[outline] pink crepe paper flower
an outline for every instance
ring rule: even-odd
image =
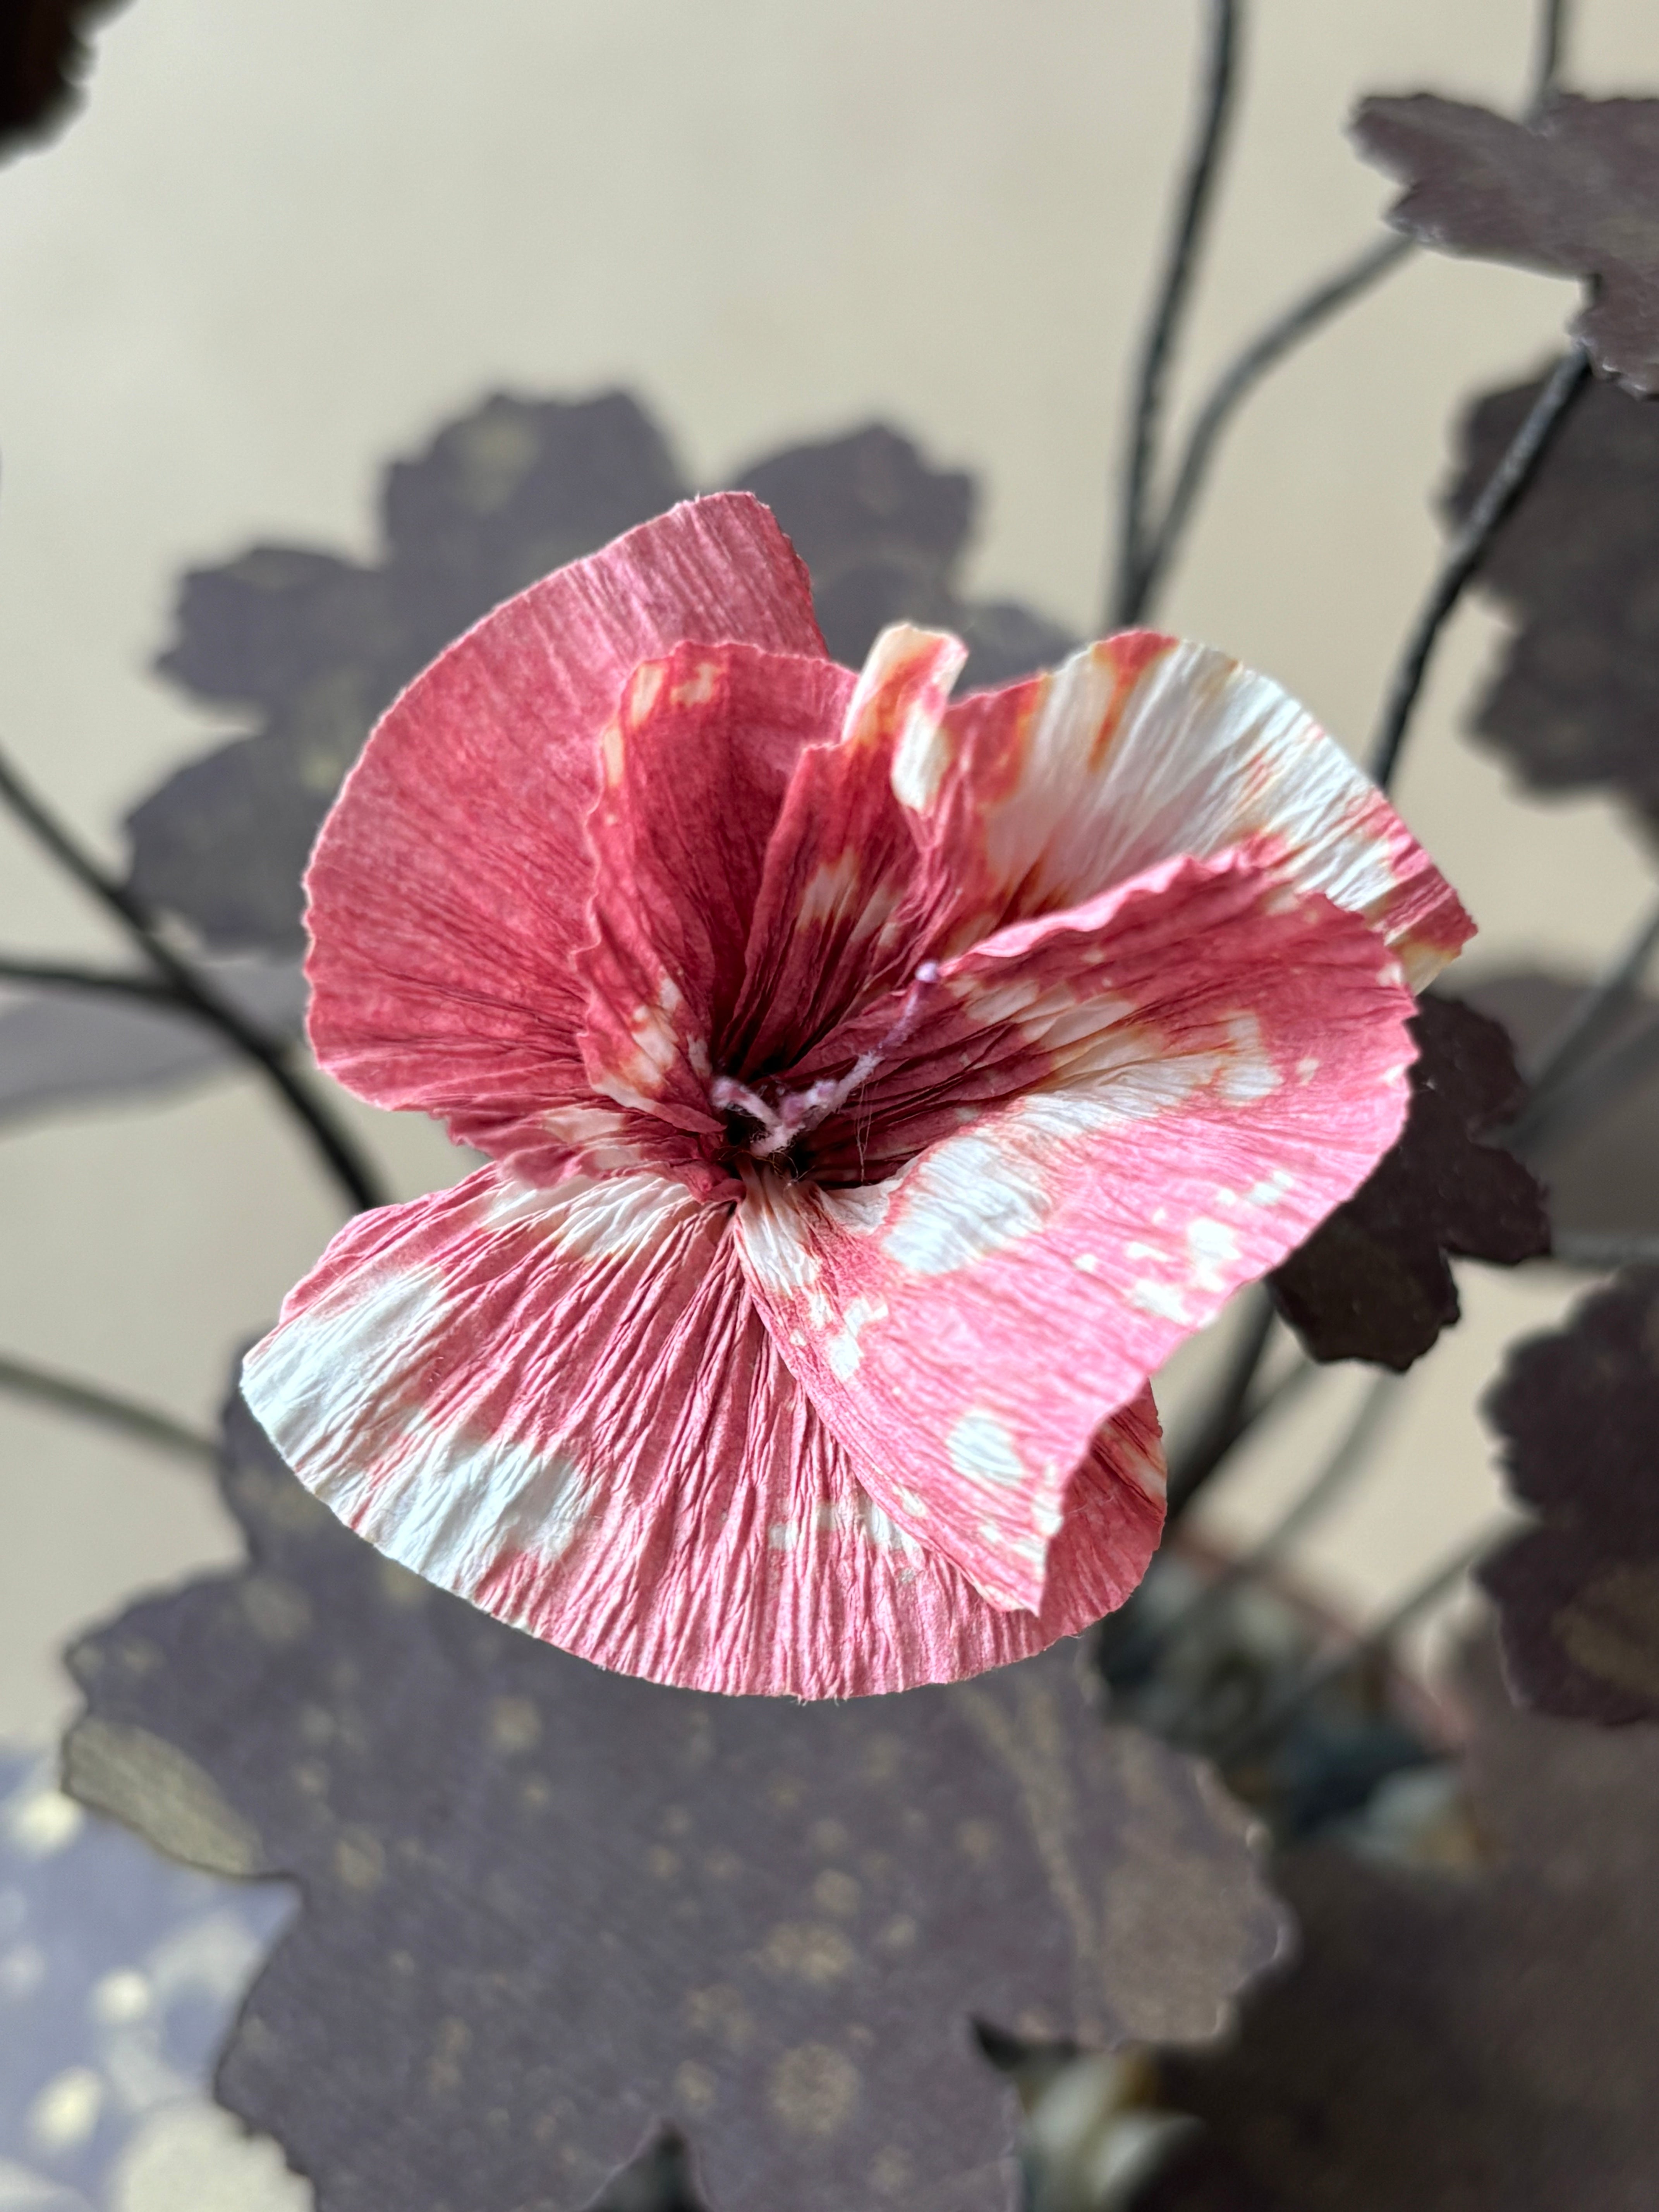
[[[826,658],[801,563],[756,500],[728,494],[689,502],[507,602],[417,678],[379,725],[323,830],[309,873],[313,1044],[343,1083],[380,1107],[426,1109],[494,1163],[440,1194],[361,1216],[341,1232],[243,1370],[247,1401],[301,1479],[383,1552],[501,1618],[609,1668],[718,1691],[842,1697],[959,1677],[1030,1654],[1120,1605],[1143,1574],[1163,1523],[1162,1457],[1148,1378],[1176,1345],[1300,1243],[1370,1172],[1402,1124],[1411,997],[1471,932],[1457,900],[1379,794],[1280,690],[1210,649],[1142,632],[1092,645],[1048,675],[951,702],[963,648],[950,635],[891,628],[856,676]]]

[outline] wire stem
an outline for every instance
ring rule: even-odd
[[[1390,787],[1431,654],[1442,629],[1482,561],[1496,532],[1525,489],[1574,400],[1587,388],[1590,372],[1589,358],[1582,347],[1575,345],[1557,366],[1458,532],[1410,633],[1391,683],[1372,750],[1370,774],[1382,790]]]
[[[349,1133],[290,1064],[286,1045],[269,1037],[234,1005],[204,981],[164,941],[146,907],[118,880],[100,866],[22,781],[11,763],[0,752],[0,801],[76,881],[115,916],[185,1009],[222,1032],[243,1056],[258,1066],[308,1136],[356,1211],[386,1203],[374,1171]]]
[[[1219,1595],[1242,1579],[1256,1577],[1285,1553],[1331,1506],[1366,1465],[1371,1449],[1396,1405],[1400,1376],[1385,1372],[1376,1376],[1366,1389],[1352,1419],[1316,1475],[1276,1522],[1249,1549],[1238,1556],[1204,1595],[1206,1598]]]
[[[15,982],[48,990],[66,989],[135,997],[162,1006],[180,1007],[183,1003],[174,988],[156,977],[133,971],[94,969],[72,964],[0,957],[0,982]]]
[[[1632,1266],[1659,1267],[1659,1234],[1583,1232],[1557,1232],[1550,1258],[1562,1265],[1600,1272],[1608,1272]]]
[[[1586,1123],[1593,1121],[1632,1086],[1649,1079],[1659,1066],[1659,1018],[1655,1018],[1557,1083],[1537,1113],[1529,1111],[1502,1139],[1507,1146],[1534,1160],[1547,1158]]]
[[[1143,554],[1146,507],[1154,471],[1167,380],[1191,290],[1223,152],[1236,85],[1242,0],[1210,0],[1202,94],[1161,282],[1142,349],[1127,430],[1115,574],[1107,627],[1118,629],[1133,621]]]
[[[1331,1686],[1362,1663],[1386,1651],[1404,1629],[1455,1586],[1471,1568],[1513,1524],[1508,1522],[1490,1524],[1409,1589],[1380,1620],[1347,1645],[1303,1673],[1265,1704],[1249,1721],[1212,1755],[1223,1768],[1270,1738]]]
[[[1528,107],[1528,119],[1535,121],[1544,113],[1554,96],[1565,66],[1565,46],[1567,9],[1566,0],[1542,0],[1536,29],[1533,81]]]
[[[1206,1416],[1197,1435],[1170,1469],[1168,1486],[1167,1526],[1176,1524],[1220,1468],[1226,1456],[1248,1428],[1256,1409],[1252,1403],[1256,1379],[1274,1328],[1275,1313],[1270,1295],[1260,1286],[1249,1294],[1247,1316]]]
[[[1122,594],[1118,613],[1123,623],[1144,622],[1176,556],[1224,431],[1243,402],[1272,368],[1333,317],[1338,311],[1414,252],[1414,240],[1395,235],[1371,246],[1311,289],[1264,327],[1220,374],[1195,416],[1170,495],[1157,528],[1147,532],[1133,588]]]
[[[148,1445],[211,1467],[216,1460],[216,1448],[212,1437],[193,1431],[164,1413],[92,1384],[0,1355],[0,1390],[102,1425]]]
[[[1544,1121],[1553,1100],[1612,1036],[1635,1004],[1644,972],[1659,945],[1659,905],[1656,905],[1607,969],[1572,1012],[1534,1069],[1528,1071],[1528,1103],[1509,1133],[1508,1141],[1525,1144],[1534,1127]]]
[[[1153,1666],[1168,1651],[1220,1614],[1229,1596],[1241,1583],[1259,1578],[1338,1498],[1367,1464],[1372,1446],[1395,1404],[1400,1376],[1386,1373],[1376,1378],[1363,1396],[1358,1410],[1319,1471],[1280,1518],[1249,1549],[1236,1555],[1213,1581],[1201,1588],[1189,1602],[1159,1626],[1150,1644]]]

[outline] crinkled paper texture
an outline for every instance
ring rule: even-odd
[[[1462,907],[1378,793],[1279,688],[1209,649],[1133,632],[1000,691],[951,697],[965,648],[947,633],[890,627],[855,676],[824,656],[804,568],[763,506],[731,493],[686,504],[520,593],[440,659],[383,719],[323,831],[309,874],[313,1043],[328,1069],[374,1104],[433,1112],[498,1164],[453,1192],[356,1222],[340,1236],[244,1370],[249,1400],[291,1463],[354,1528],[441,1584],[586,1658],[690,1686],[829,1697],[954,1679],[1038,1650],[1121,1603],[1157,1541],[1163,1480],[1147,1380],[1174,1346],[1292,1249],[1374,1167],[1403,1118],[1408,994],[1468,933]]]
[[[636,399],[619,391],[576,401],[494,393],[439,429],[422,451],[392,462],[380,482],[376,556],[365,562],[312,547],[264,544],[180,579],[173,638],[156,665],[198,705],[252,714],[257,726],[176,770],[129,816],[132,888],[148,902],[182,918],[215,949],[301,950],[301,872],[328,805],[380,712],[434,654],[501,600],[684,498],[689,487],[660,428]],[[932,466],[901,433],[874,423],[842,437],[784,449],[745,465],[733,478],[771,505],[812,569],[824,635],[836,658],[856,665],[884,624],[902,619],[946,624],[969,641],[974,684],[1001,684],[1060,658],[1073,641],[1054,624],[1016,605],[972,601],[959,586],[978,495],[973,477]]]

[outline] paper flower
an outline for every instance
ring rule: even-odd
[[[759,502],[732,493],[684,504],[511,599],[441,658],[380,722],[323,831],[309,874],[313,1042],[323,1064],[374,1104],[430,1111],[494,1164],[436,1196],[361,1217],[340,1234],[245,1367],[247,1399],[291,1466],[349,1525],[397,1559],[506,1620],[605,1666],[692,1686],[819,1697],[883,1691],[969,1674],[1037,1650],[1119,1604],[1142,1573],[1162,1525],[1161,1455],[1147,1379],[1174,1346],[1279,1260],[1366,1176],[1402,1124],[1410,996],[1469,933],[1457,901],[1382,799],[1282,691],[1212,651],[1141,632],[1089,647],[1051,674],[947,704],[963,648],[948,635],[890,629],[856,676],[823,653],[802,568]]]

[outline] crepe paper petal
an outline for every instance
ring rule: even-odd
[[[325,812],[378,715],[438,651],[496,605],[554,568],[582,556],[672,506],[687,490],[660,431],[630,396],[614,392],[581,401],[530,400],[497,392],[444,426],[423,451],[394,462],[383,479],[377,551],[368,562],[343,561],[322,550],[267,544],[182,578],[173,640],[156,667],[196,700],[253,710],[258,727],[179,769],[129,815],[132,888],[148,904],[179,915],[215,949],[302,950],[301,874]]]
[[[1421,1000],[1411,1027],[1419,1054],[1412,1069],[1409,1110],[1399,1140],[1355,1195],[1334,1212],[1270,1279],[1277,1306],[1316,1360],[1362,1359],[1402,1372],[1430,1348],[1462,1311],[1448,1254],[1510,1267],[1551,1250],[1550,1214],[1544,1191],[1524,1164],[1485,1136],[1513,1118],[1525,1095],[1510,1038],[1500,1023],[1462,1002],[1431,994]]]
[[[1162,1528],[1158,1426],[1146,1395],[1081,1447],[1053,1576],[1040,1609],[1011,1614],[986,1603],[954,1568],[894,1527],[778,1355],[751,1304],[722,1211],[700,1206],[677,1180],[642,1174],[568,1179],[549,1193],[484,1171],[435,1196],[360,1218],[343,1231],[243,1369],[247,1401],[292,1467],[342,1519],[388,1556],[507,1621],[599,1663],[661,1681],[728,1692],[845,1698],[956,1678],[1039,1650],[1121,1603],[1144,1571]]]
[[[1390,222],[1428,246],[1587,280],[1592,296],[1572,326],[1600,369],[1639,396],[1659,392],[1659,100],[1558,95],[1536,121],[1519,123],[1474,105],[1422,94],[1403,98],[1370,98],[1361,103],[1352,127],[1358,149],[1408,187],[1389,213]]]
[[[854,685],[851,674],[822,658],[787,657],[739,647],[689,646],[635,670],[603,736],[604,786],[588,826],[596,864],[593,907],[599,942],[581,957],[589,994],[583,1056],[594,1089],[690,1130],[718,1136],[724,1124],[710,1106],[711,1048],[723,1048],[745,979],[745,950],[772,837],[803,750],[838,729]]]
[[[1336,744],[1277,685],[1212,648],[1140,630],[1087,647],[1052,673],[1000,692],[966,698],[951,706],[933,744],[914,746],[899,763],[898,789],[930,823],[933,858],[925,895],[936,953],[953,952],[1006,923],[1075,904],[1178,854],[1206,859],[1244,843],[1275,862],[1288,882],[1364,915],[1400,956],[1413,988],[1420,989],[1474,933],[1457,898],[1384,799]]]
[[[142,1604],[77,1645],[71,1663],[88,1705],[67,1747],[71,1777],[88,1727],[131,1753],[141,1781],[121,1807],[162,1850],[201,1850],[191,1808],[215,1802],[254,1841],[254,1865],[297,1877],[303,1911],[251,1993],[218,2071],[219,2094],[248,2122],[272,2131],[315,2186],[319,2209],[586,2203],[659,2119],[687,2133],[708,2199],[724,2212],[835,2212],[884,2201],[1006,2212],[1011,2110],[969,2043],[968,2014],[1101,2042],[1212,2034],[1238,1987],[1278,1957],[1287,1935],[1240,1816],[1193,1762],[1098,1719],[1073,1645],[966,1686],[811,1707],[664,1690],[592,1668],[483,1618],[380,1559],[307,1498],[240,1406],[231,1409],[223,1491],[252,1540],[253,1560]],[[119,1788],[119,1761],[106,1757],[90,1794]],[[175,1787],[142,1786],[163,1764]]]
[[[1659,661],[1644,648],[1659,582],[1659,412],[1603,384],[1588,388],[1540,459],[1525,496],[1495,534],[1477,580],[1511,617],[1496,678],[1483,692],[1471,727],[1534,790],[1552,792],[1609,787],[1651,818],[1659,817]],[[1461,471],[1444,502],[1453,520],[1463,520],[1543,387],[1537,381],[1485,394],[1469,407],[1460,427]]]
[[[577,1046],[585,1010],[574,954],[586,939],[592,864],[582,823],[600,791],[600,740],[633,667],[688,640],[745,642],[788,654],[821,652],[804,571],[757,501],[724,494],[682,507],[531,588],[482,623],[410,687],[380,723],[329,818],[308,872],[312,1040],[320,1061],[357,1094],[385,1108],[417,1107],[445,1119],[454,1137],[534,1172],[561,1156],[543,1123],[546,1112],[595,1103]]]
[[[64,1106],[146,1096],[236,1071],[246,1065],[217,1031],[188,1013],[139,997],[71,988],[13,990],[8,983],[0,1009],[0,1124]],[[303,1024],[306,987],[296,964],[228,960],[204,967],[215,985],[273,1036],[299,1038]]]
[[[88,1814],[57,1788],[56,1759],[0,1751],[0,2198],[14,2212],[87,2212],[87,2207],[139,2202],[135,2184],[181,2136],[228,2138],[221,2174],[227,2197],[270,2208],[309,2212],[302,2184],[282,2174],[280,2154],[270,2140],[249,2141],[210,2104],[210,2087],[218,2051],[264,1954],[294,1917],[297,1900],[289,1886],[220,1880],[161,1859],[124,1829]]]
[[[749,937],[744,989],[729,1033],[730,1063],[745,1077],[794,1060],[890,976],[914,950],[896,920],[917,874],[918,849],[913,816],[897,790],[897,763],[907,746],[926,742],[937,726],[966,651],[957,638],[897,624],[878,638],[860,676],[837,744],[809,749],[799,760],[769,848]]]
[[[1651,1911],[1652,1869],[1659,1844],[1659,1730],[1636,1728],[1612,1736],[1513,1711],[1486,1643],[1459,1666],[1455,1690],[1469,1732],[1462,1770],[1490,1863],[1453,1869],[1393,1865],[1332,1848],[1281,1855],[1275,1868],[1300,1923],[1297,1958],[1247,2004],[1237,2036],[1213,2051],[1157,2054],[1162,2095],[1204,2120],[1206,2136],[1137,2202],[1136,2212],[1263,2212],[1340,2206],[1343,2212],[1459,2212],[1474,2203],[1515,2212],[1565,2212],[1659,2202],[1659,2106],[1653,2099],[1652,1991],[1659,1979],[1659,1917]]]
[[[753,1178],[734,1232],[769,1329],[830,1427],[867,1467],[870,1489],[898,1525],[951,1559],[998,1605],[1035,1607],[1072,1469],[1098,1422],[1130,1401],[1176,1343],[1213,1316],[1234,1290],[1272,1267],[1363,1179],[1397,1133],[1405,1111],[1410,999],[1374,932],[1323,898],[1290,896],[1275,872],[1233,857],[1171,862],[1075,911],[1010,929],[945,969],[939,983],[980,1026],[1049,1054],[1048,1081],[938,1141],[886,1182],[842,1189]]]

